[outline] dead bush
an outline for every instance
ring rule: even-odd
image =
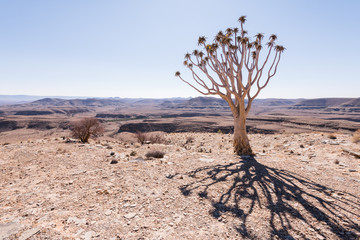
[[[356,143],[360,143],[360,129],[359,129],[353,134],[352,141],[352,142]]]
[[[118,138],[121,142],[126,143],[134,143],[138,142],[137,138],[136,138],[135,134],[127,132],[124,132],[117,134],[117,140]]]
[[[165,154],[164,152],[156,150],[151,151],[147,152],[145,156],[147,159],[152,158],[163,158]]]
[[[168,142],[162,134],[158,133],[154,133],[150,135],[148,139],[151,143],[160,144],[167,144]]]
[[[330,139],[334,140],[337,139],[336,135],[334,134],[329,134],[328,138],[329,136],[329,140]]]
[[[140,144],[144,144],[147,140],[147,135],[145,133],[138,131],[135,133],[136,140],[137,139]]]
[[[97,137],[103,134],[104,130],[97,118],[85,118],[81,120],[74,123],[71,127],[71,129],[72,137],[78,139],[83,143],[88,143],[91,136],[92,137]]]
[[[192,136],[187,136],[186,140],[186,144],[193,143],[194,141],[194,137]]]

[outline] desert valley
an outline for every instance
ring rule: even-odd
[[[146,99],[97,98],[77,99],[45,98],[14,104],[7,103],[0,106],[0,239],[289,239],[360,239],[360,145],[354,138],[354,134],[360,127],[360,98],[316,99],[259,99],[255,101],[247,123],[250,141],[256,156],[235,156],[232,150],[233,118],[225,102],[217,98],[200,98]],[[87,117],[97,117],[104,128],[103,135],[84,144],[71,137],[70,130],[72,123]],[[146,141],[139,142],[139,131],[146,137]],[[160,156],[149,154],[158,151]]]

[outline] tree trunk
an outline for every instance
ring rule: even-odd
[[[246,126],[246,118],[245,114],[238,114],[234,116],[234,141],[233,139],[234,152],[238,155],[248,155],[253,156],[254,154],[250,146],[249,140],[247,135]]]

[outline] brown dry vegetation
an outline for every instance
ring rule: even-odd
[[[355,143],[359,143],[360,141],[360,129],[356,131],[353,135],[352,141]]]

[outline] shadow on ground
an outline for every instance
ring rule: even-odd
[[[186,175],[195,180],[179,188],[185,197],[195,193],[211,205],[210,215],[218,220],[224,215],[232,216],[237,230],[242,236],[255,239],[305,239],[324,238],[356,239],[360,234],[360,198],[351,194],[334,190],[305,178],[295,173],[266,166],[260,163],[251,157],[242,157],[239,162],[221,165],[203,167],[187,173],[178,175]],[[254,218],[258,220],[258,224],[254,224]],[[168,177],[175,178],[176,174]]]

